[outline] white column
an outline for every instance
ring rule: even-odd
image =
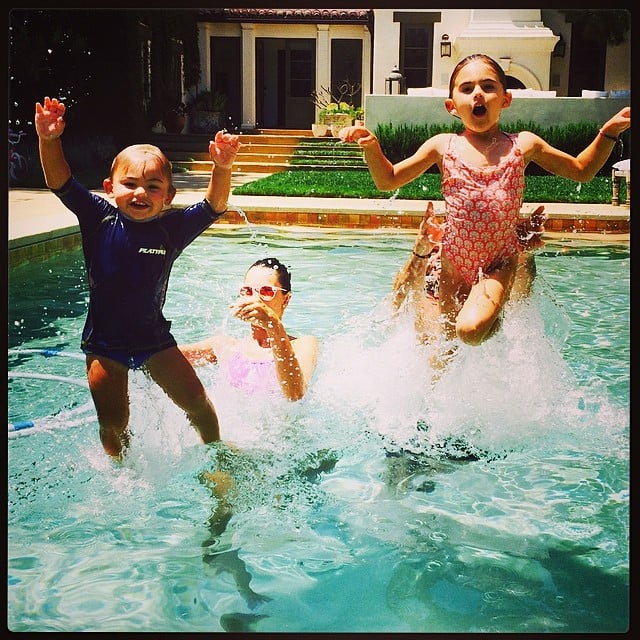
[[[317,24],[316,47],[316,91],[321,92],[321,87],[325,87],[330,88],[331,55],[330,50],[329,25],[325,24]],[[316,105],[314,121],[318,122],[318,115],[319,109]]]
[[[255,90],[256,82],[255,53],[255,34],[253,25],[244,23],[241,25],[242,33],[242,119],[241,129],[254,129],[256,121],[256,94]]]

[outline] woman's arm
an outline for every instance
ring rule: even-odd
[[[313,336],[305,336],[292,340],[286,331],[281,321],[272,321],[267,329],[267,333],[270,338],[279,382],[282,391],[286,398],[292,401],[300,400],[307,391],[310,380],[316,367],[318,344],[317,339]]]
[[[425,279],[428,269],[432,268],[431,253],[435,245],[440,242],[444,229],[435,219],[433,203],[429,202],[423,219],[420,224],[412,251],[405,264],[396,276],[393,287],[392,300],[394,307],[398,309],[409,293],[420,298],[424,293]]]
[[[206,363],[217,363],[218,359],[214,348],[217,340],[215,336],[197,342],[183,345],[179,345],[179,349],[192,365],[202,365]]]

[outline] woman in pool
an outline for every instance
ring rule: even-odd
[[[262,392],[280,393],[290,401],[297,401],[304,396],[317,363],[318,342],[316,337],[310,335],[295,337],[288,334],[282,321],[282,316],[292,296],[290,274],[286,266],[274,257],[257,260],[246,272],[244,282],[240,289],[240,297],[230,306],[233,316],[250,324],[251,334],[241,339],[226,335],[216,335],[198,342],[180,346],[182,352],[192,364],[217,363],[223,368],[230,384],[249,393]]]
[[[505,73],[496,61],[484,54],[473,54],[460,61],[453,70],[449,85],[449,97],[444,101],[448,112],[462,120],[464,131],[460,134],[438,134],[426,140],[414,154],[394,165],[384,155],[375,135],[362,126],[345,127],[339,134],[344,142],[357,142],[363,149],[365,159],[377,187],[382,190],[394,190],[412,181],[436,164],[442,175],[442,190],[446,205],[446,226],[442,241],[442,267],[439,291],[439,307],[445,319],[444,330],[447,337],[477,346],[493,334],[513,285],[520,249],[516,230],[525,187],[524,172],[528,162],[534,162],[550,173],[579,182],[587,182],[594,177],[608,159],[621,133],[630,127],[630,107],[625,107],[603,124],[594,141],[575,157],[552,146],[532,132],[524,131],[517,134],[506,134],[500,130],[499,119],[503,109],[511,106],[512,94],[508,91]]]

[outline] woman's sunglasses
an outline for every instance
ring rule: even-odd
[[[240,288],[240,296],[252,296],[255,291],[263,301],[271,301],[275,297],[277,290],[285,292],[286,289],[269,285],[263,285],[259,287],[253,287],[245,285]]]

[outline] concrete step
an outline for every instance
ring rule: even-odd
[[[233,171],[264,173],[274,173],[294,166],[298,169],[312,169],[361,168],[365,166],[361,150],[356,144],[344,145],[332,136],[314,137],[310,130],[278,130],[266,129],[254,132],[241,134],[241,145],[233,167]],[[163,149],[176,168],[196,172],[209,172],[211,168],[208,152],[209,134],[155,134],[150,141]],[[322,163],[322,157],[332,158],[334,162],[326,165]],[[350,163],[342,165],[341,160]],[[356,166],[352,166],[355,160]]]

